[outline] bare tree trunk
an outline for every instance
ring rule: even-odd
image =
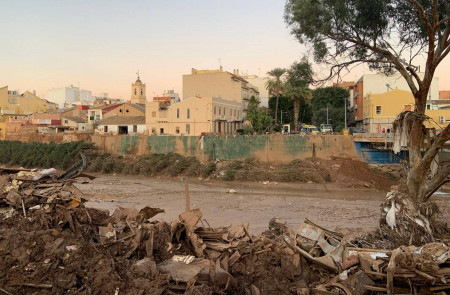
[[[276,99],[275,114],[275,125],[279,124],[278,123],[277,121],[278,117],[277,114],[278,116],[278,110],[279,98],[279,94],[277,94]]]
[[[300,106],[300,98],[296,97],[294,97],[294,131],[298,131],[299,118]]]

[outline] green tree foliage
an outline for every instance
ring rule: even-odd
[[[309,86],[313,81],[313,72],[310,64],[305,57],[299,62],[294,62],[288,71],[288,75],[286,85],[286,95],[293,100],[294,130],[298,131],[299,116],[301,108],[301,100],[306,101],[309,97],[311,93]]]
[[[344,104],[346,100],[349,96],[349,92],[343,88],[337,87],[327,87],[323,88],[318,88],[313,91],[312,96],[311,103],[313,112],[323,108],[329,107],[338,108],[344,108]]]
[[[282,111],[283,113],[283,124],[290,124],[292,129],[294,126],[294,101],[288,97],[282,96],[279,99],[279,117]],[[300,106],[299,117],[298,121],[304,123],[311,123],[313,114],[311,104],[304,98],[300,98]],[[269,107],[270,113],[274,116],[276,101],[276,97],[271,97],[269,100]]]
[[[311,104],[313,111],[313,118],[312,120],[319,128],[320,124],[327,124],[327,106],[328,108],[328,115],[329,121],[328,123],[333,125],[333,130],[338,131],[342,130],[345,126],[344,120],[345,116],[344,111],[346,110],[344,106],[345,102],[348,102],[349,92],[343,88],[337,87],[327,87],[323,88],[319,88],[314,90],[312,94]]]
[[[254,96],[252,96],[248,104],[247,111],[246,120],[250,121],[255,132],[262,133],[268,130],[270,125],[273,121],[272,116],[268,115],[267,108],[263,107],[258,107],[258,102]]]
[[[269,79],[266,83],[266,89],[270,91],[268,92],[276,97],[275,112],[274,111],[275,124],[278,124],[277,117],[278,119],[278,109],[279,97],[285,93],[285,89],[286,85],[285,79],[286,69],[280,68],[276,68],[266,73],[269,77]]]

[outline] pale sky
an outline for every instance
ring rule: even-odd
[[[135,81],[138,68],[142,81],[147,85],[147,99],[162,94],[164,90],[173,89],[182,96],[182,74],[190,74],[191,68],[204,69],[218,69],[220,60],[225,71],[239,69],[241,73],[261,75],[276,67],[288,67],[308,51],[291,36],[283,18],[285,0],[173,0],[169,1],[153,0],[104,1],[86,0],[0,0],[0,80],[0,87],[8,85],[10,89],[35,90],[41,98],[51,88],[73,85],[92,91],[94,95],[105,91],[112,97],[129,99],[131,94],[131,83]],[[450,56],[437,69],[436,75],[440,81],[440,89],[450,89]],[[346,76],[344,80],[357,80],[363,72],[355,71]]]

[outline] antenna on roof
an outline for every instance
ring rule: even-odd
[[[221,59],[219,57],[218,59],[220,68],[221,67],[222,67]]]
[[[140,78],[139,74],[139,70],[138,68],[136,75],[137,73],[137,78],[139,79]]]

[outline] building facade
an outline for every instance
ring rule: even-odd
[[[49,89],[47,93],[44,97],[45,99],[58,104],[59,108],[65,108],[66,104],[70,106],[73,104],[82,104],[83,102],[86,104],[90,104],[95,101],[95,97],[93,96],[91,91],[83,89],[71,85],[67,87],[53,88]]]
[[[381,94],[396,89],[402,90],[411,92],[406,80],[398,73],[395,74],[388,76],[380,74],[365,74],[355,83],[353,90],[353,98],[354,124],[358,127],[362,127],[364,116],[363,111],[364,107],[363,105],[365,97],[370,94]],[[430,86],[429,95],[428,93],[427,109],[432,109],[433,101],[439,100],[439,81],[437,77],[434,77]],[[419,77],[423,77],[424,73],[418,73]]]
[[[154,101],[147,104],[146,111],[146,120],[147,130],[149,134],[160,135],[191,135],[198,136],[206,133],[227,134],[232,134],[238,129],[242,127],[243,112],[241,103],[234,101],[230,101],[219,98],[213,98],[192,97],[183,100],[167,107],[162,107],[158,101]]]
[[[40,98],[33,93],[28,91],[23,92],[25,93],[20,94],[18,90],[8,90],[8,86],[0,88],[0,107],[1,113],[6,114],[24,114],[29,115],[33,113],[40,112],[45,112],[57,109],[57,104],[48,101]]]
[[[266,107],[268,108],[270,96],[269,90],[266,88],[266,84],[269,78],[265,77],[260,77],[256,75],[247,75],[242,77],[252,85],[258,89],[259,95],[259,106],[262,107]]]
[[[369,133],[387,133],[391,132],[393,123],[396,117],[403,111],[413,111],[415,106],[415,101],[411,91],[396,89],[380,94],[369,94],[364,98],[363,105],[363,128]],[[429,109],[424,113],[432,119],[429,121],[425,122],[426,127],[440,130],[446,127],[450,121],[450,109],[445,109],[439,110]]]
[[[183,98],[200,97],[210,97],[219,98],[228,101],[232,101],[240,103],[245,114],[249,100],[253,95],[259,102],[259,90],[242,77],[241,77],[236,69],[233,74],[224,70],[221,66],[219,70],[202,70],[192,69],[191,74],[183,75]]]

